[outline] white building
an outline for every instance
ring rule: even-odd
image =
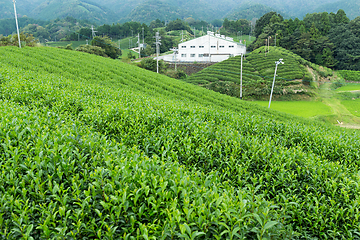
[[[246,53],[246,46],[240,43],[234,42],[232,38],[228,37],[208,31],[207,35],[193,39],[189,41],[179,44],[178,49],[178,53],[176,56],[176,61],[181,62],[220,62],[229,58],[229,57],[244,54]],[[175,56],[172,56],[173,62],[175,57]]]

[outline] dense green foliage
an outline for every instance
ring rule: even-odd
[[[188,239],[298,239],[324,238],[357,239],[360,214],[358,210],[360,140],[358,133],[349,132],[273,111],[113,60],[83,53],[52,48],[26,48],[2,47],[0,51],[0,117],[0,167],[0,193],[0,236],[9,239],[52,238],[151,239],[183,238]]]
[[[257,39],[251,46],[252,50],[264,45],[266,41],[270,41],[270,45],[275,45],[283,47],[299,55],[305,59],[314,63],[331,68],[346,70],[360,70],[359,58],[360,52],[360,47],[359,43],[360,33],[358,30],[360,26],[360,17],[350,21],[343,10],[340,10],[336,13],[326,13],[328,12],[307,14],[302,21],[296,18],[295,20],[289,19],[284,20],[281,15],[274,12],[267,13],[257,21],[255,29],[255,35]]]
[[[311,94],[309,89],[303,85],[308,85],[317,79],[306,69],[309,67],[315,70],[317,76],[326,77],[333,74],[331,69],[323,68],[309,62],[297,55],[280,47],[270,47],[270,51],[265,54],[265,47],[261,47],[246,56],[246,58],[243,62],[243,96],[246,98],[257,98],[270,94],[275,68],[275,62],[282,58],[285,64],[278,67],[277,73],[276,84],[274,90],[274,95],[299,94]],[[216,64],[188,77],[185,81],[195,84],[201,85],[206,88],[225,94],[232,96],[239,97],[241,58],[238,56]]]
[[[92,46],[96,46],[101,48],[104,49],[105,54],[111,58],[116,59],[121,55],[121,51],[116,44],[112,42],[110,38],[106,37],[94,37],[91,43]]]
[[[84,39],[88,39],[91,35],[90,26],[91,28],[91,22],[84,20],[78,20],[72,17],[67,17],[60,19],[56,19],[49,21],[42,21],[34,22],[30,21],[26,26],[20,26],[22,32],[31,34],[35,37],[42,42],[49,41],[72,40]],[[22,21],[23,17],[18,20]]]
[[[16,34],[12,35],[10,35],[5,37],[0,35],[0,46],[19,46],[19,44],[18,35]],[[32,34],[28,34],[20,33],[20,44],[23,46],[27,46],[34,47],[38,41],[34,38]]]
[[[254,19],[254,18],[258,19],[264,15],[269,12],[276,11],[276,10],[263,4],[255,3],[248,2],[248,3],[241,4],[240,6],[232,10],[226,17],[230,20],[246,19],[250,21]]]
[[[0,22],[0,34],[6,36],[17,32],[16,27],[15,19],[13,18],[9,19],[1,19]],[[18,22],[19,28],[22,28],[30,24],[34,24],[38,25],[43,26],[49,23],[49,22],[41,20],[29,18],[27,17],[20,17],[22,18],[18,18]]]
[[[243,19],[241,19],[234,21],[229,20],[226,18],[225,17],[223,24],[223,28],[221,32],[221,34],[227,34],[225,35],[233,34],[237,34],[241,32],[242,34],[246,34],[250,35],[251,33],[251,22],[247,20]]]
[[[190,26],[184,21],[183,21],[180,19],[176,19],[176,20],[169,22],[169,25],[168,23],[165,29],[166,31],[179,30],[185,30],[189,32],[191,32]]]
[[[352,19],[354,19],[359,16],[359,12],[358,9],[360,9],[360,2],[356,0],[340,0],[331,3],[325,4],[316,9],[314,12],[324,12],[322,11],[331,12],[337,12],[340,8],[344,10],[349,18]]]
[[[338,72],[343,78],[348,81],[353,81],[360,82],[360,71],[343,70],[339,71]]]
[[[76,51],[85,52],[91,54],[93,54],[104,57],[108,57],[107,53],[106,55],[105,49],[102,48],[98,46],[86,45],[81,45],[75,49]]]

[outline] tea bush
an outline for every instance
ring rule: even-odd
[[[0,95],[0,159],[1,173],[0,236],[6,239],[43,239],[52,238],[155,239],[245,239],[357,239],[360,214],[358,210],[360,139],[358,133],[344,130],[270,110],[110,59],[52,48],[22,49],[7,47],[0,49],[1,74]]]

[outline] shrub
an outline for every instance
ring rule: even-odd
[[[88,45],[80,45],[79,47],[75,49],[76,51],[85,52],[91,54],[93,54],[104,57],[109,57],[106,54],[104,49],[100,47],[96,46]]]

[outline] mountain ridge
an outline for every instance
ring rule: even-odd
[[[228,0],[220,1],[186,0],[179,1],[169,0],[125,0],[120,2],[113,0],[104,0],[101,3],[89,0],[67,0],[63,1],[57,0],[26,0],[17,3],[17,12],[19,17],[26,15],[32,18],[47,20],[69,16],[79,19],[84,19],[95,22],[99,24],[130,21],[138,21],[148,23],[158,17],[161,21],[192,17],[200,20],[211,21],[217,19],[221,19],[234,13],[234,9],[238,9],[242,11],[238,16],[242,18],[250,19],[258,16],[261,12],[269,10],[276,11],[287,16],[302,18],[305,14],[318,11],[331,10],[335,11],[340,8],[345,4],[346,8],[351,12],[350,18],[355,18],[356,10],[349,7],[353,1],[323,0],[314,2],[309,0],[302,1],[290,0],[285,1],[277,0],[270,2],[266,2],[262,0],[251,2],[254,9],[244,9],[250,2],[246,0]],[[14,14],[13,6],[11,1],[0,0],[0,19],[12,18]],[[254,16],[254,12],[260,13]]]

